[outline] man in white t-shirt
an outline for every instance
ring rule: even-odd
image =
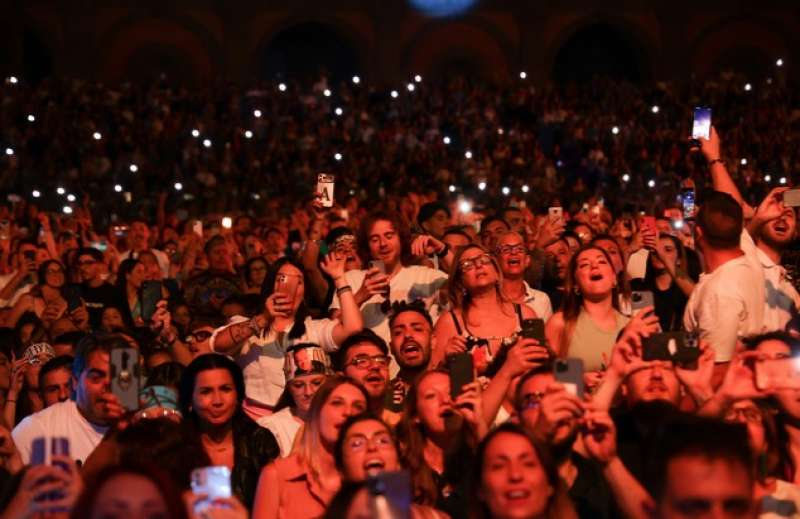
[[[79,343],[73,366],[73,382],[74,392],[73,399],[52,405],[23,419],[13,430],[12,435],[24,463],[31,463],[31,443],[37,438],[65,437],[69,440],[70,454],[75,461],[84,462],[101,441],[110,425],[117,421],[124,411],[115,395],[111,394],[110,355],[111,349],[115,347],[127,347],[127,343],[122,339],[115,336],[104,337],[88,336]]]
[[[763,272],[760,265],[742,251],[740,241],[743,228],[743,212],[738,202],[727,193],[713,191],[707,195],[698,213],[695,240],[704,258],[704,272],[689,299],[684,315],[684,326],[689,331],[695,331],[712,346],[715,352],[716,363],[728,363],[733,355],[738,338],[763,332],[764,326],[764,310],[765,288]]]
[[[518,232],[510,231],[500,236],[493,254],[497,259],[503,275],[503,281],[502,290],[504,295],[514,302],[527,305],[534,310],[537,316],[546,322],[553,314],[552,307],[549,296],[545,293],[530,287],[523,277],[531,262],[523,237]]]

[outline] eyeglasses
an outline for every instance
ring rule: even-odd
[[[192,342],[202,342],[209,339],[213,334],[212,332],[204,331],[198,331],[192,333],[187,336],[187,341]]]
[[[725,417],[726,421],[741,421],[740,418],[743,418],[745,422],[756,423],[760,423],[762,420],[762,415],[759,409],[751,407],[746,407],[742,408],[737,408],[731,409],[727,412]]]
[[[524,411],[537,408],[541,405],[541,401],[544,395],[544,393],[540,391],[536,391],[522,396],[521,400],[520,411]]]
[[[366,449],[368,445],[374,446],[375,448],[380,450],[394,448],[394,441],[389,433],[384,432],[382,433],[377,433],[370,438],[360,434],[351,437],[346,442],[348,449],[354,452],[360,452]]]
[[[518,254],[522,254],[526,253],[526,249],[523,245],[519,244],[514,246],[510,245],[498,246],[496,249],[497,253],[504,255]]]
[[[381,368],[389,365],[389,357],[385,355],[376,355],[372,356],[360,355],[351,360],[348,364],[360,369],[366,369],[374,365]]]
[[[463,272],[468,272],[480,266],[484,266],[490,264],[492,261],[491,257],[487,254],[482,254],[482,255],[469,259],[465,260],[460,263],[460,267]]]

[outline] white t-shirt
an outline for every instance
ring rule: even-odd
[[[447,282],[447,274],[438,270],[423,266],[409,266],[402,268],[390,281],[390,298],[392,302],[399,301],[412,302],[418,300],[423,300],[426,308],[430,314],[434,323],[438,317],[438,311],[435,305],[437,292]],[[381,305],[385,299],[379,295],[374,295],[360,306],[365,328],[369,328],[388,343],[391,339],[388,323],[388,315],[381,311]],[[348,283],[352,288],[354,294],[362,287],[366,274],[366,270],[349,270],[345,275]],[[340,304],[338,296],[334,296],[330,309],[340,309]]]
[[[50,438],[57,437],[67,437],[70,444],[70,453],[73,459],[84,462],[104,437],[108,427],[95,425],[88,421],[79,411],[76,402],[69,400],[48,407],[23,419],[12,431],[12,437],[20,453],[23,463],[28,464],[31,460],[31,448],[33,440],[40,437]]]
[[[553,313],[552,306],[549,296],[544,292],[531,288],[527,282],[523,281],[526,292],[524,303],[528,306],[533,309],[537,316],[546,322],[549,320]]]
[[[333,338],[333,331],[337,324],[338,320],[324,319],[315,320],[308,316],[304,322],[306,330],[304,335],[293,340],[288,337],[293,325],[279,335],[271,328],[262,332],[261,336],[253,336],[247,340],[234,359],[242,369],[245,383],[246,396],[256,402],[268,406],[275,406],[285,387],[284,358],[287,349],[295,343],[312,343],[318,345],[327,352],[337,351],[338,347]],[[235,316],[230,319],[230,324],[215,330],[210,340],[211,351],[215,351],[215,340],[218,334],[225,333],[226,327],[249,320],[241,316]]]
[[[732,358],[738,338],[764,332],[765,284],[763,270],[759,264],[746,254],[725,263],[710,273],[702,274],[689,299],[684,314],[684,326],[687,331],[697,331],[700,337],[708,341],[716,353],[715,362],[727,362]]]
[[[294,418],[289,406],[271,415],[263,417],[256,421],[259,425],[268,429],[273,433],[280,447],[281,453],[281,457],[288,457],[291,453],[295,438],[302,425]]]
[[[800,519],[800,487],[792,483],[778,479],[776,483],[775,491],[762,499],[762,507],[757,519]]]

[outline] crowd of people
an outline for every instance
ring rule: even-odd
[[[262,85],[245,91],[225,84],[203,92],[170,86],[166,80],[146,87],[54,80],[32,86],[6,81],[0,106],[0,139],[6,148],[0,186],[9,197],[0,209],[0,519],[51,517],[239,519],[318,518],[800,518],[800,297],[785,266],[797,236],[797,193],[789,189],[798,168],[796,95],[780,76],[750,89],[736,76],[700,85],[655,84],[651,89],[600,79],[580,87],[487,86],[456,78],[437,85],[413,78],[396,91],[371,89],[366,82]],[[688,139],[693,105],[712,105],[714,123],[707,137]],[[318,173],[334,174],[331,204],[328,184],[317,185]]]

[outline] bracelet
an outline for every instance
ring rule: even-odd
[[[708,165],[709,167],[714,165],[715,163],[719,163],[724,165],[724,160],[720,158],[719,158],[708,161]]]
[[[349,285],[344,285],[344,286],[337,288],[336,291],[337,296],[339,296],[343,293],[347,291],[352,291],[352,287]]]
[[[448,244],[445,243],[444,246],[441,251],[440,251],[434,254],[440,259],[445,257],[448,253],[450,249]]]

